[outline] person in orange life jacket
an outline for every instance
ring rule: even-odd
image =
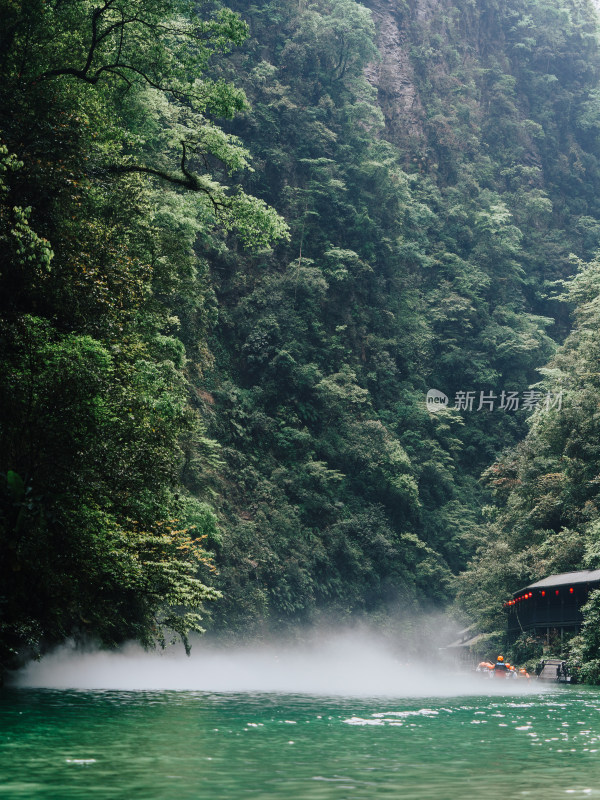
[[[504,659],[502,655],[499,655],[496,662],[494,666],[494,677],[502,678],[506,678],[508,673],[508,669],[506,664],[504,663]]]

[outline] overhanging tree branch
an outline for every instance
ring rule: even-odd
[[[182,139],[182,154],[180,167],[183,177],[163,170],[140,164],[131,164],[115,165],[110,167],[110,171],[117,174],[130,174],[134,173],[151,175],[172,184],[194,192],[203,192],[211,202],[215,211],[223,210],[229,206],[225,195],[217,197],[212,187],[202,177],[191,172],[187,167],[188,144]]]
[[[186,39],[196,43],[201,62],[205,61],[212,50],[226,50],[234,42],[244,40],[248,27],[232,12],[223,11],[220,18],[212,21],[195,21],[186,25],[174,19],[172,24],[165,24],[156,8],[145,9],[131,8],[132,3],[127,0],[105,0],[103,5],[94,9],[91,14],[87,50],[82,56],[83,64],[79,67],[67,64],[51,67],[36,75],[32,82],[37,83],[61,76],[71,76],[95,86],[105,72],[124,79],[123,71],[134,73],[153,88],[170,94],[178,100],[185,102],[191,99],[202,100],[202,94],[194,94],[189,76],[182,78],[187,85],[184,91],[177,87],[177,77],[172,75],[169,81],[168,65],[157,65],[154,56],[146,63],[141,55],[147,45],[153,53],[157,45],[160,52],[167,53],[170,46],[164,38],[179,40]]]

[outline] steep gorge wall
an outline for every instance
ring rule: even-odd
[[[370,5],[377,30],[377,44],[381,60],[368,66],[365,72],[370,83],[377,89],[379,104],[384,114],[389,138],[394,142],[416,145],[425,143],[423,130],[424,112],[417,88],[413,65],[410,56],[410,39],[407,33],[407,16],[397,9],[398,4],[390,0],[372,0]],[[426,14],[425,7],[420,14]]]
[[[397,147],[408,171],[427,174],[443,192],[462,185],[466,197],[477,203],[482,191],[493,191],[502,199],[524,238],[542,239],[556,229],[570,230],[569,237],[552,234],[544,264],[531,262],[526,271],[533,270],[541,281],[570,275],[569,251],[590,258],[599,239],[588,235],[600,213],[595,188],[598,182],[597,143],[599,127],[596,93],[598,78],[598,6],[590,0],[511,0],[502,4],[492,0],[475,3],[441,0],[413,0],[410,4],[391,0],[370,0],[369,4],[376,26],[380,60],[366,68],[367,79],[377,89],[379,105],[385,117],[385,137]],[[541,303],[544,313],[560,313],[557,308]],[[561,239],[569,245],[559,253]]]
[[[577,116],[589,101],[599,73],[592,22],[579,0],[568,0],[572,13],[564,26],[555,0],[418,1],[407,4],[371,0],[380,59],[373,58],[371,22],[355,0],[321,0],[308,7],[278,2],[238,9],[249,18],[252,35],[247,50],[236,56],[236,76],[251,100],[252,110],[231,123],[231,130],[249,144],[257,167],[247,188],[276,206],[291,224],[291,241],[270,254],[250,259],[234,248],[211,256],[213,280],[220,310],[213,345],[217,367],[206,388],[213,398],[210,433],[222,446],[227,465],[219,492],[225,536],[217,556],[218,584],[225,596],[216,621],[221,627],[308,620],[323,612],[358,613],[444,601],[448,596],[448,576],[462,569],[480,541],[481,507],[489,501],[479,480],[483,470],[526,433],[525,414],[470,412],[432,420],[423,403],[428,387],[437,387],[453,399],[458,390],[527,390],[555,346],[546,332],[556,309],[546,299],[546,282],[568,274],[570,251],[585,255],[600,242],[600,183],[593,136],[576,127]],[[527,3],[538,16],[530,21],[525,13]]]

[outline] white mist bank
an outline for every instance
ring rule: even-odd
[[[136,691],[153,690],[171,690],[217,692],[271,692],[314,695],[419,697],[529,693],[540,691],[537,682],[488,680],[476,674],[455,672],[449,665],[409,662],[405,663],[378,640],[361,634],[346,634],[301,646],[290,644],[220,648],[200,640],[195,643],[190,658],[177,648],[161,652],[147,652],[135,645],[129,645],[115,652],[85,652],[66,646],[27,666],[16,676],[15,683],[20,687],[64,689]]]

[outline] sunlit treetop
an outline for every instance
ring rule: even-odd
[[[228,81],[213,79],[206,74],[211,58],[241,44],[248,35],[247,24],[227,8],[214,9],[209,3],[192,3],[187,0],[106,0],[101,6],[87,0],[35,0],[13,4],[5,11],[0,50],[0,66],[5,92],[32,105],[31,97],[52,97],[55,93],[78,92],[80,113],[87,105],[100,102],[122,131],[115,137],[125,144],[119,150],[114,141],[105,151],[101,172],[146,174],[177,187],[203,194],[218,225],[237,231],[243,243],[261,247],[286,234],[286,226],[273,210],[246,194],[239,226],[234,223],[241,189],[230,198],[227,187],[218,180],[249,168],[249,154],[236,137],[227,135],[206,116],[229,118],[248,106],[244,92]],[[135,130],[139,123],[129,109],[144,107],[144,130]],[[99,93],[102,100],[90,101],[88,92]]]

